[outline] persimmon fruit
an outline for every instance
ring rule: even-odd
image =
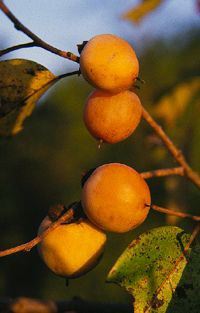
[[[96,88],[107,91],[111,93],[117,93],[123,90],[129,89],[133,85],[135,81],[138,76],[139,70],[139,63],[137,57],[133,48],[128,42],[121,38],[115,35],[109,34],[100,34],[102,35],[97,35],[88,41],[81,52],[80,57],[80,69],[83,76],[88,82]]]
[[[84,184],[82,192],[82,205],[85,213],[90,221],[103,230],[120,233],[129,231],[140,225],[147,217],[151,200],[150,191],[148,185],[138,172],[126,165],[118,163],[109,163],[111,164],[106,164],[99,167],[94,171]]]
[[[103,141],[104,142],[113,144],[121,141],[125,139],[131,135],[134,131],[138,125],[141,119],[142,113],[142,108],[140,100],[136,94],[128,90],[121,92],[117,94],[111,94],[104,91],[96,90],[90,94],[87,100],[84,108],[84,112],[83,116],[85,124],[88,130],[92,136]]]
[[[62,224],[50,232],[41,242],[38,246],[39,253],[48,268],[56,274],[68,278],[73,278],[81,276],[93,268],[97,263],[103,252],[106,239],[105,233],[92,224],[86,219],[81,219],[83,220],[67,224]],[[39,234],[45,230],[51,223],[50,217],[46,217],[42,222],[39,228]]]

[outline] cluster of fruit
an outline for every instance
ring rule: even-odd
[[[141,224],[146,218],[150,208],[151,198],[148,186],[139,173],[129,166],[118,163],[109,163],[96,168],[84,182],[81,199],[81,204],[86,217],[72,223],[61,225],[49,233],[42,241],[39,246],[39,252],[47,266],[56,274],[70,278],[79,276],[95,266],[104,249],[106,238],[104,231],[108,231],[120,233],[127,232]],[[88,98],[84,111],[84,121],[90,133],[97,139],[109,143],[114,143],[123,140],[129,136],[137,126],[141,118],[142,108],[140,101],[136,94],[129,90],[133,85],[138,75],[139,65],[135,52],[127,42],[116,36],[107,34],[96,36],[86,43],[80,55],[80,64],[81,72],[87,81],[97,88]],[[46,217],[40,226],[39,233],[45,230],[51,223],[50,217]]]
[[[84,121],[87,128],[92,135],[97,139],[107,143],[116,143],[125,139],[131,135],[138,125],[140,121],[142,113],[142,109],[140,101],[137,95],[133,92],[129,90],[133,85],[138,76],[139,70],[139,65],[137,57],[132,47],[125,40],[113,35],[105,34],[107,35],[98,35],[91,39],[84,47],[80,56],[80,64],[81,72],[85,79],[97,89],[90,94],[87,100],[84,110]]]

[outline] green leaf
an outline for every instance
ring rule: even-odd
[[[163,313],[165,312],[176,313],[200,312],[194,308],[200,307],[200,266],[199,257],[200,249],[199,245],[194,246],[192,253],[190,248],[187,254],[188,258],[190,254],[190,261],[186,268],[187,260],[183,254],[183,250],[191,237],[178,227],[167,226],[153,229],[151,231],[144,233],[132,242],[119,258],[108,274],[107,281],[118,284],[126,289],[134,298],[134,313]]]
[[[123,16],[124,19],[127,19],[134,23],[138,23],[148,14],[152,11],[156,9],[163,1],[164,0],[143,0],[143,1],[132,9],[125,13]]]
[[[22,125],[24,121],[32,112],[37,101],[42,95],[52,84],[56,82],[56,76],[43,66],[32,61],[21,59],[13,59],[0,62],[0,136],[5,136],[14,135],[22,129]]]

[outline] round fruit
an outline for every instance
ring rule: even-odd
[[[73,278],[80,276],[90,270],[97,264],[99,259],[102,254],[106,239],[106,235],[85,219],[71,224],[62,224],[48,234],[41,242],[38,246],[39,252],[46,265],[56,274],[64,277]],[[39,234],[43,231],[50,225],[51,221],[47,216],[42,222],[39,228]]]
[[[130,167],[119,163],[110,163],[99,167],[93,172],[84,185],[82,193],[82,205],[87,216],[94,224],[103,229],[109,231],[121,233],[126,232],[140,225],[145,219],[149,211],[149,206],[151,201],[150,192],[148,186],[140,174]]]
[[[121,38],[117,36],[110,34],[102,34],[96,36],[89,40],[82,50],[80,57],[80,66],[81,72],[85,79],[95,87],[112,93],[116,93],[130,88],[133,84],[135,80],[138,76],[139,70],[139,65],[137,57],[133,49],[129,43]]]
[[[134,131],[138,125],[141,119],[142,112],[142,108],[141,103],[137,95],[132,92],[127,90],[120,93],[114,95],[104,91],[97,90],[92,92],[88,98],[84,110],[84,121],[86,126],[89,131],[96,139],[100,139],[105,142],[110,143],[116,143],[121,141],[125,139],[131,135]]]

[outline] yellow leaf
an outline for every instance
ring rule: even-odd
[[[0,136],[5,136],[14,135],[22,129],[22,125],[24,121],[32,112],[37,101],[42,95],[56,80],[56,76],[47,69],[41,65],[29,60],[19,59],[13,59],[0,62]]]
[[[123,16],[124,19],[127,19],[134,23],[138,23],[148,14],[159,6],[163,1],[164,0],[143,0],[143,1],[132,9],[125,13]]]
[[[182,83],[175,87],[170,94],[168,94],[161,98],[161,99],[155,106],[154,112],[154,116],[158,118],[162,118],[167,124],[168,125],[172,126],[176,121],[184,112],[186,110],[187,106],[191,100],[195,95],[196,98],[197,93],[200,89],[200,78],[196,77],[191,80],[191,81],[186,83]]]

